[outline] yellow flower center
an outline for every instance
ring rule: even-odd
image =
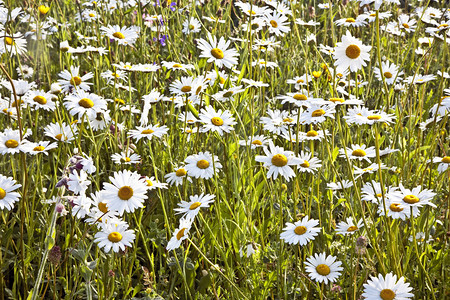
[[[299,79],[298,78],[297,83],[304,83],[304,80],[303,79]]]
[[[120,188],[118,192],[118,197],[122,200],[129,200],[133,195],[133,189],[129,186],[124,186]]]
[[[57,134],[55,137],[56,139],[61,141],[63,134]]]
[[[47,14],[50,9],[51,8],[44,5],[40,5],[38,8],[40,14],[43,15]]]
[[[81,98],[83,99],[79,100],[78,104],[83,107],[87,109],[90,108],[92,108],[94,105],[93,101],[87,98]]]
[[[114,34],[113,32],[113,36],[118,39],[123,39],[126,37],[120,32],[115,32]]]
[[[151,129],[146,129],[142,131],[141,134],[151,134],[155,132]]]
[[[5,143],[5,146],[8,148],[14,148],[18,147],[19,144],[18,141],[17,141],[13,139],[9,139],[11,140],[7,140]]]
[[[194,202],[194,203],[190,205],[189,209],[192,210],[196,209],[197,208],[201,205],[201,202]]]
[[[403,199],[403,201],[409,204],[414,204],[420,201],[418,197],[414,195],[406,195]]]
[[[292,97],[296,100],[302,101],[307,100],[307,96],[303,94],[296,94]]]
[[[353,23],[357,21],[353,18],[347,18],[345,22],[349,23]]]
[[[378,193],[375,195],[379,198],[383,197],[382,196],[382,193]]]
[[[189,25],[189,29],[192,30],[196,27],[193,25]]]
[[[318,132],[313,130],[311,130],[307,132],[306,136],[311,137],[313,137],[318,136]]]
[[[310,167],[310,163],[306,160],[299,166],[306,168]]]
[[[319,274],[323,276],[328,276],[326,275],[330,274],[330,270],[329,266],[328,266],[324,264],[319,264],[316,268],[316,270]]]
[[[384,300],[391,300],[395,299],[396,294],[390,289],[383,289],[380,293],[380,298]]]
[[[5,42],[6,44],[11,46],[11,44],[12,46],[14,42],[13,38],[9,37],[5,37]]]
[[[278,27],[278,23],[276,21],[272,20],[271,19],[270,24],[273,28],[277,28]]]
[[[0,188],[0,200],[5,198],[6,196],[6,191],[2,188]]]
[[[44,151],[45,149],[45,147],[40,145],[35,147],[34,146],[33,151]]]
[[[223,84],[225,83],[226,79],[222,77],[220,77],[219,80],[220,83]]]
[[[308,229],[304,226],[297,226],[294,230],[294,232],[298,235],[303,235],[307,230]]]
[[[76,76],[74,77],[72,77],[70,81],[70,84],[74,86],[76,86],[80,85],[82,81],[80,77]]]
[[[450,164],[450,156],[446,156],[442,158],[442,162],[445,163],[446,163]]]
[[[45,105],[47,102],[46,98],[42,96],[38,95],[39,96],[36,96],[32,99],[36,102],[42,105]]]
[[[285,155],[281,154],[277,154],[273,156],[271,161],[273,165],[277,166],[278,167],[283,167],[283,166],[287,165],[288,161],[287,157]]]
[[[400,212],[404,210],[402,209],[404,208],[400,207],[400,204],[394,203],[390,205],[389,208],[391,211],[396,212]]]
[[[191,86],[183,86],[181,89],[181,90],[183,93],[187,93],[191,91],[192,87],[191,89]]]
[[[213,48],[211,51],[211,55],[215,58],[218,59],[222,59],[224,58],[224,54],[222,50],[217,48]]]
[[[353,232],[357,230],[359,228],[356,226],[350,226],[347,230],[347,232]]]
[[[184,231],[185,233],[186,228],[183,228],[179,231],[178,232],[176,236],[177,240],[180,240],[184,235]]]
[[[182,177],[186,175],[187,173],[185,169],[183,168],[181,168],[177,170],[176,171],[175,173],[177,177]]]
[[[326,112],[322,109],[318,109],[312,112],[312,117],[319,117],[325,114]]]
[[[346,101],[342,98],[331,98],[328,100],[334,103],[337,102],[343,103]]]
[[[403,27],[408,29],[409,28],[410,28],[409,24],[405,23],[401,24],[403,25]]]
[[[153,187],[153,184],[151,180],[146,180],[147,186],[151,187],[152,185]]]
[[[376,13],[373,13],[368,16],[375,17],[376,17]]]
[[[364,150],[360,149],[357,149],[352,152],[352,156],[362,157],[366,156],[366,152]]]
[[[293,121],[293,119],[288,117],[288,118],[283,119],[283,122],[285,122],[289,123]]]
[[[359,57],[361,52],[361,49],[356,45],[352,44],[348,46],[346,50],[346,56],[352,59],[355,59]]]
[[[125,157],[124,160],[125,162],[129,162],[132,160],[128,157]]]
[[[385,72],[384,74],[385,78],[388,78],[389,79],[393,77],[393,74],[389,72]]]
[[[261,146],[262,144],[263,143],[259,140],[256,140],[252,141],[253,146],[254,145],[258,145]]]
[[[444,23],[444,24],[439,25],[438,28],[445,28],[449,27],[449,24]]]
[[[379,115],[371,115],[366,118],[369,120],[380,120],[381,118],[381,116]]]
[[[108,240],[114,243],[117,243],[121,241],[123,237],[122,236],[119,232],[113,232],[108,235]]]
[[[203,160],[199,160],[197,163],[197,167],[201,169],[207,169],[209,167],[210,163],[206,160],[202,159]]]
[[[176,68],[182,68],[182,65],[177,63],[176,63],[171,67]]]
[[[222,121],[224,120],[219,117],[214,117],[211,119],[211,123],[216,126],[222,126],[224,122]]]
[[[98,208],[102,213],[106,213],[108,212],[107,205],[105,203],[101,202],[98,203]]]
[[[90,18],[91,17],[95,17],[95,14],[93,13],[89,13]]]

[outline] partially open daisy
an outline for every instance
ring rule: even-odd
[[[154,137],[160,138],[165,135],[168,131],[168,127],[164,125],[163,126],[155,125],[149,125],[144,127],[140,126],[137,126],[135,130],[130,130],[128,134],[128,136],[138,141],[142,138],[146,138],[150,140]]]
[[[176,171],[167,174],[166,173],[165,178],[168,184],[171,185],[175,184],[176,186],[184,184],[183,183],[183,179],[186,178],[187,178],[188,181],[192,182],[192,179],[188,177],[187,176],[187,171],[184,167],[180,166],[180,167],[173,169]]]
[[[200,120],[204,123],[202,130],[202,132],[214,131],[221,135],[225,132],[228,133],[233,129],[232,125],[236,124],[230,112],[226,110],[222,112],[220,109],[216,112],[212,106],[206,106],[199,115]]]
[[[352,72],[356,71],[360,69],[364,66],[367,66],[365,61],[369,61],[370,59],[369,51],[371,50],[371,46],[367,46],[363,45],[361,41],[351,35],[349,31],[342,38],[342,42],[337,43],[337,45],[333,54],[334,58],[336,59],[335,64],[338,69],[345,69],[349,68]]]
[[[120,45],[130,45],[134,44],[137,39],[139,38],[138,29],[140,27],[135,27],[135,26],[128,28],[125,26],[121,27],[118,25],[109,25],[106,27],[104,26],[99,29],[103,32],[104,36],[105,35],[112,40],[116,41]]]
[[[185,168],[188,175],[196,178],[211,179],[214,175],[214,169],[221,169],[222,167],[216,155],[214,158],[214,165],[212,155],[208,152],[199,152],[201,153],[188,156],[185,160],[186,165]]]
[[[229,68],[237,64],[237,56],[239,56],[238,52],[234,49],[227,49],[230,45],[230,41],[226,41],[222,36],[217,42],[217,38],[212,36],[208,33],[208,41],[201,39],[198,40],[198,46],[202,51],[200,57],[204,57],[208,59],[207,62],[214,62],[218,68],[224,67]]]
[[[141,180],[141,176],[136,172],[132,172],[127,170],[115,172],[114,175],[109,177],[112,184],[108,183],[104,183],[104,196],[107,200],[107,205],[109,209],[118,211],[119,215],[122,215],[124,211],[129,212],[133,212],[138,208],[143,207],[144,200],[147,199],[147,185]]]
[[[317,254],[317,253],[307,259],[307,262],[305,262],[306,268],[305,268],[311,278],[316,282],[328,284],[328,282],[335,282],[341,274],[340,272],[345,268],[341,267],[342,262],[336,261],[336,257],[332,256],[328,256],[324,253]]]
[[[192,221],[188,219],[180,219],[180,223],[178,228],[173,232],[173,235],[171,239],[168,243],[165,250],[169,251],[173,250],[179,247],[180,246],[182,241],[188,238],[188,234],[190,229],[192,225]]]
[[[406,283],[404,277],[401,277],[397,282],[397,276],[391,273],[387,273],[385,277],[379,273],[378,277],[372,276],[371,277],[364,286],[364,291],[362,296],[369,300],[380,300],[378,299],[387,300],[401,299],[404,300],[414,298],[414,294],[410,293],[412,291],[412,287],[410,287],[409,283]]]
[[[114,252],[125,251],[126,246],[131,247],[133,242],[135,238],[134,230],[128,228],[128,224],[124,223],[115,224],[111,223],[108,223],[103,225],[101,230],[95,234],[95,238],[94,242],[98,243],[98,246],[103,249],[108,254],[112,248]]]
[[[293,165],[298,165],[302,163],[302,160],[294,156],[294,153],[291,151],[286,151],[281,147],[275,146],[271,140],[269,143],[269,148],[264,148],[265,156],[256,156],[255,160],[258,162],[263,162],[265,167],[269,168],[267,175],[268,178],[272,177],[273,179],[277,178],[279,174],[285,178],[288,182],[292,177],[295,177],[295,173],[290,166]]]
[[[338,225],[336,229],[336,233],[338,234],[345,235],[349,235],[353,234],[358,231],[358,230],[364,226],[362,218],[356,223],[355,224],[352,217],[348,217],[347,219],[346,217],[346,221],[341,221]]]
[[[195,217],[199,212],[202,207],[204,208],[209,207],[210,203],[214,202],[215,195],[206,194],[206,195],[202,193],[202,194],[198,195],[190,196],[190,201],[188,202],[183,200],[177,205],[180,207],[173,210],[177,212],[176,214],[183,214],[182,217],[191,220],[193,220]]]
[[[311,219],[306,215],[303,219],[294,223],[286,223],[286,226],[280,236],[280,238],[289,244],[293,245],[298,244],[302,246],[306,245],[310,240],[314,240],[315,238],[321,230],[321,227],[315,227],[319,224],[319,220]]]
[[[107,105],[106,100],[99,96],[95,94],[87,92],[83,90],[78,90],[78,91],[65,97],[64,100],[65,100],[64,105],[69,111],[71,115],[76,116],[81,119],[84,115],[86,113],[89,118],[96,117],[97,113],[107,109]]]
[[[14,205],[14,203],[19,201],[20,195],[19,193],[14,191],[21,187],[21,184],[16,184],[16,181],[11,177],[7,177],[5,176],[0,174],[0,209],[4,209],[5,207],[8,211],[9,210],[13,209]]]

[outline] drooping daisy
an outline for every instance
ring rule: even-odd
[[[407,282],[406,284],[404,277],[401,277],[397,282],[397,275],[393,275],[392,273],[388,273],[384,278],[383,275],[379,274],[378,277],[372,276],[364,285],[364,291],[362,296],[369,300],[391,300],[398,299],[405,300],[413,298],[414,294],[410,293],[413,289]]]
[[[242,146],[250,146],[252,150],[253,149],[261,147],[264,147],[268,145],[269,141],[265,136],[261,135],[256,135],[252,137],[247,138],[249,139],[247,140],[240,140],[239,143]]]
[[[95,94],[87,92],[83,90],[79,90],[72,94],[69,95],[64,98],[65,102],[63,103],[72,116],[77,116],[81,119],[85,113],[90,118],[94,117],[97,113],[102,111],[107,110],[107,105],[106,100],[99,96]]]
[[[177,186],[183,184],[183,178],[188,178],[186,179],[190,182],[192,182],[192,179],[188,177],[187,176],[187,172],[185,168],[183,167],[179,167],[174,169],[176,171],[167,174],[166,173],[165,178],[169,185],[173,185],[174,184]]]
[[[315,227],[319,224],[319,220],[311,219],[306,215],[303,219],[298,221],[294,223],[286,223],[286,226],[280,236],[280,238],[289,244],[293,245],[298,244],[302,246],[306,245],[310,240],[314,240],[315,238],[321,230],[321,227]]]
[[[351,17],[347,18],[343,18],[335,21],[335,24],[339,26],[350,27],[359,27],[364,26],[368,23],[364,22],[365,16],[361,15],[357,17],[356,18],[356,19]]]
[[[214,62],[219,69],[223,66],[226,68],[231,68],[232,66],[237,64],[237,57],[239,56],[238,52],[234,49],[227,49],[230,45],[230,41],[226,41],[222,36],[217,42],[217,38],[212,36],[208,32],[208,38],[209,42],[203,39],[198,39],[198,46],[202,51],[200,57],[204,57],[208,59],[207,62]]]
[[[322,161],[315,157],[312,157],[312,155],[313,154],[302,151],[301,152],[299,156],[299,159],[303,161],[303,162],[298,165],[298,169],[300,172],[304,172],[313,173],[317,171],[317,169],[323,166],[319,163]]]
[[[103,25],[100,29],[104,35],[105,35],[110,39],[116,41],[120,45],[131,45],[135,43],[135,42],[139,37],[139,27],[134,26],[129,28],[125,26],[121,27],[118,25],[108,25],[107,27]]]
[[[8,211],[9,210],[13,209],[15,201],[16,202],[18,202],[20,197],[21,197],[19,193],[14,191],[21,187],[21,184],[16,184],[16,181],[11,177],[7,177],[1,174],[0,175],[0,209],[4,209],[5,207]]]
[[[86,81],[94,77],[94,73],[90,72],[82,76],[79,75],[79,67],[70,66],[69,71],[65,70],[59,73],[58,75],[61,79],[58,80],[59,86],[60,84],[63,93],[69,92],[73,90],[78,90],[80,89],[86,91],[90,91],[90,85],[94,84]]]
[[[188,156],[185,160],[186,165],[185,168],[188,175],[196,178],[211,179],[214,175],[214,167],[216,170],[223,168],[218,159],[217,156],[214,156],[214,164],[212,156],[209,152],[200,152],[200,153]]]
[[[216,112],[212,106],[207,106],[203,109],[199,115],[200,121],[204,123],[203,125],[202,132],[214,131],[221,135],[225,132],[228,133],[233,130],[232,124],[233,125],[237,124],[236,123],[230,112],[227,110],[224,111],[220,110]]]
[[[286,151],[281,147],[275,146],[271,140],[269,143],[269,148],[264,148],[265,156],[256,156],[255,159],[258,162],[263,162],[265,167],[269,168],[267,175],[268,178],[272,177],[273,179],[277,178],[279,174],[284,177],[287,181],[296,176],[290,165],[298,165],[302,163],[302,160],[294,156],[294,153],[291,151]]]
[[[111,158],[115,163],[119,164],[123,164],[127,165],[136,164],[140,163],[141,157],[139,154],[133,153],[132,153],[130,149],[125,150],[127,151],[123,151],[120,153],[116,153],[112,154]]]
[[[307,262],[305,262],[306,268],[305,268],[311,278],[316,282],[328,284],[328,282],[335,282],[341,274],[340,272],[345,268],[341,267],[342,262],[336,261],[336,257],[332,256],[326,256],[326,253],[322,253],[318,254],[317,253],[307,259]]]
[[[338,69],[344,69],[350,68],[351,71],[354,72],[360,69],[364,66],[367,66],[365,61],[369,61],[370,59],[369,51],[371,50],[371,46],[363,45],[361,41],[351,35],[349,31],[342,38],[342,42],[337,43],[333,56],[336,59],[335,64]]]
[[[103,225],[101,230],[95,234],[95,238],[94,242],[98,243],[98,246],[103,249],[108,254],[112,248],[114,252],[125,251],[126,246],[131,247],[133,242],[135,238],[134,230],[128,228],[128,224],[124,223],[115,224],[113,223],[108,223]]]
[[[190,196],[190,201],[188,202],[183,200],[177,205],[180,207],[173,210],[177,212],[176,214],[183,214],[182,217],[191,220],[193,220],[200,210],[200,208],[205,207],[203,208],[209,207],[210,203],[214,202],[215,195],[207,194],[203,194],[203,193],[199,195]]]
[[[372,158],[376,157],[376,154],[375,147],[367,147],[365,144],[361,145],[353,145],[352,143],[351,148],[346,147],[346,152],[343,148],[339,150],[340,154],[340,157],[346,158],[346,154],[345,154],[347,151],[348,159],[353,160],[360,160],[358,161],[364,160],[370,163],[370,159],[368,158]]]
[[[95,116],[91,116],[89,119],[90,125],[94,131],[99,130],[105,129],[110,123],[111,121],[111,117],[108,110],[104,111],[97,112]]]
[[[117,211],[121,216],[124,211],[129,212],[133,212],[138,208],[143,207],[144,200],[147,199],[147,184],[141,180],[141,177],[138,173],[125,170],[123,171],[115,172],[114,175],[109,177],[112,184],[104,182],[104,196],[107,200],[107,205],[109,209]]]
[[[362,218],[355,224],[352,217],[348,217],[347,219],[346,217],[346,221],[341,221],[338,225],[336,229],[336,233],[338,234],[345,235],[349,235],[353,234],[358,230],[364,226]]]
[[[25,146],[28,142],[25,138],[29,133],[22,137],[22,141],[21,138],[19,130],[14,130],[9,128],[4,131],[5,132],[0,132],[0,154],[4,155],[7,154],[13,154],[21,152],[25,152],[29,149]]]
[[[188,219],[180,219],[180,223],[178,228],[173,232],[173,235],[166,247],[166,250],[169,251],[173,250],[179,247],[180,247],[182,241],[188,238],[188,234],[190,229],[192,225],[192,221]]]
[[[163,125],[164,126],[154,125],[149,125],[144,127],[138,126],[136,127],[137,129],[129,131],[128,136],[138,141],[142,138],[147,138],[150,140],[154,137],[160,138],[166,134],[167,134],[168,130],[169,130],[167,126]]]

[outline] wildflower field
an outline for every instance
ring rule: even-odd
[[[450,1],[378,0],[211,0],[68,0],[38,1],[0,0],[0,299],[259,299],[450,299],[450,223],[450,85]]]

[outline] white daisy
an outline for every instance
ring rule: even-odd
[[[231,41],[226,41],[222,36],[217,42],[217,38],[212,36],[208,32],[208,38],[209,42],[203,39],[198,39],[198,46],[202,51],[200,57],[204,57],[208,59],[207,62],[214,62],[219,69],[223,66],[227,68],[231,68],[232,66],[237,64],[237,57],[239,56],[238,52],[234,49],[228,49]]]
[[[128,28],[125,26],[121,27],[118,25],[108,25],[107,27],[103,26],[100,29],[104,35],[105,35],[110,39],[118,42],[119,45],[130,45],[134,44],[137,39],[139,38],[139,27],[135,26],[130,27]]]
[[[141,157],[141,156],[135,153],[132,153],[130,149],[125,150],[127,151],[123,151],[120,153],[116,153],[112,154],[111,158],[115,163],[119,164],[123,164],[127,165],[136,164],[140,163]]]
[[[336,261],[336,257],[332,256],[328,256],[324,253],[317,254],[317,253],[307,259],[307,262],[305,262],[306,268],[305,268],[311,278],[315,281],[322,283],[328,284],[328,282],[335,282],[341,274],[340,272],[345,268],[341,267],[342,262]]]
[[[362,218],[355,224],[352,217],[348,217],[347,219],[346,217],[346,221],[341,221],[338,225],[336,229],[336,233],[338,234],[345,235],[349,235],[353,234],[358,230],[364,226]]]
[[[256,135],[252,137],[247,138],[249,139],[247,140],[240,140],[239,143],[242,146],[250,146],[252,150],[253,149],[267,146],[269,142],[269,139],[262,135]]]
[[[50,137],[57,141],[69,143],[75,138],[74,135],[77,134],[77,129],[75,126],[67,125],[64,121],[61,125],[58,123],[52,123],[46,126],[44,130],[45,135]]]
[[[215,195],[206,194],[206,195],[202,193],[202,194],[198,195],[190,196],[190,201],[188,202],[183,200],[177,205],[180,207],[173,210],[177,212],[176,214],[183,214],[182,217],[191,220],[193,220],[195,217],[199,212],[202,207],[204,208],[209,207],[210,203],[214,202]]]
[[[188,238],[188,234],[190,229],[192,225],[192,221],[188,219],[180,219],[180,223],[178,228],[173,232],[173,235],[166,247],[166,250],[169,251],[173,250],[179,247],[180,247],[182,241]]]
[[[393,275],[392,273],[388,273],[384,278],[383,275],[379,274],[378,277],[371,276],[371,277],[364,286],[364,290],[362,296],[369,300],[394,300],[392,299],[406,300],[414,297],[414,294],[409,292],[413,290],[409,283],[405,283],[404,277],[401,277],[397,282],[397,275]]]
[[[124,223],[116,224],[112,223],[108,223],[103,225],[101,230],[95,234],[95,238],[94,242],[98,243],[98,246],[103,249],[106,253],[110,253],[111,247],[115,253],[119,252],[119,250],[125,251],[126,246],[131,247],[132,244],[135,238],[134,230],[128,228],[128,224]]]
[[[61,87],[62,92],[66,93],[67,92],[71,92],[75,90],[79,90],[80,89],[86,91],[90,91],[90,85],[94,84],[86,81],[94,77],[94,73],[90,72],[82,76],[79,75],[79,67],[70,66],[70,70],[64,70],[57,75],[62,78],[57,81]]]
[[[301,172],[315,173],[322,165],[319,163],[322,161],[315,157],[312,157],[312,155],[313,154],[302,151],[301,152],[299,156],[299,159],[303,161],[303,162],[298,165],[298,170]]]
[[[214,164],[213,162],[212,155],[208,152],[200,152],[200,153],[188,156],[185,160],[186,165],[185,168],[188,175],[197,178],[209,179],[213,177],[214,173],[214,167],[216,170],[223,168],[218,159],[216,155],[214,158]]]
[[[138,141],[142,138],[147,138],[150,140],[154,137],[160,138],[166,134],[167,134],[168,130],[169,130],[167,126],[163,125],[164,126],[154,125],[149,125],[144,127],[138,126],[136,127],[137,129],[129,131],[128,136]]]
[[[79,90],[72,94],[68,95],[63,99],[65,100],[64,105],[71,115],[76,116],[76,114],[80,120],[85,114],[90,118],[96,117],[97,112],[107,110],[107,105],[106,100],[99,96],[95,94],[87,92],[83,90]]]
[[[202,132],[214,131],[221,135],[225,132],[228,133],[234,128],[231,126],[237,124],[231,114],[228,110],[223,111],[219,109],[220,110],[216,112],[212,106],[207,106],[202,109],[199,115],[200,121],[204,123],[202,128]]]
[[[338,69],[345,69],[350,68],[351,71],[354,72],[360,69],[364,66],[366,66],[366,61],[370,61],[370,56],[369,51],[371,50],[371,46],[363,45],[361,41],[351,35],[349,31],[342,38],[342,42],[337,43],[333,55],[336,60],[335,64]]]
[[[319,223],[319,221],[314,219],[309,219],[307,215],[303,219],[294,223],[286,223],[286,226],[280,236],[280,238],[289,244],[293,245],[298,244],[302,246],[306,245],[310,240],[314,240],[315,238],[321,230],[321,227],[316,227]]]
[[[0,209],[4,209],[5,207],[8,211],[9,210],[13,209],[15,201],[16,202],[18,202],[20,197],[21,197],[19,193],[14,191],[16,190],[22,186],[21,184],[16,184],[16,181],[11,177],[7,177],[3,175],[0,174]]]
[[[192,182],[192,179],[188,177],[187,176],[187,172],[185,168],[183,167],[177,167],[179,168],[175,168],[175,171],[167,174],[166,173],[165,178],[169,185],[171,185],[175,184],[176,186],[184,184],[183,183],[183,179],[186,178],[190,182]]]

